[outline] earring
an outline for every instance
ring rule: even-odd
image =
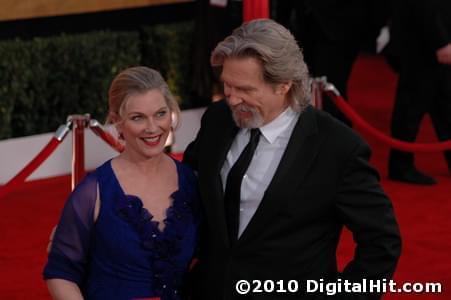
[[[177,127],[178,123],[178,117],[176,113],[172,112],[171,115],[171,130],[173,130]]]
[[[124,140],[124,136],[122,132],[119,132],[118,135],[119,140]]]

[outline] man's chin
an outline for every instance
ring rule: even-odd
[[[251,128],[251,127],[248,123],[241,120],[235,120],[236,125],[241,128]]]
[[[238,114],[233,113],[233,118],[235,122],[236,125],[241,128],[258,128],[262,126],[262,122],[260,122],[259,118],[254,117],[256,116],[248,117],[242,117],[238,116]]]

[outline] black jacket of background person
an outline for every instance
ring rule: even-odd
[[[302,1],[296,0],[292,0],[299,6],[304,6],[304,12],[314,15],[319,25],[329,40],[350,41],[355,40],[361,42],[364,36],[376,37],[380,29],[386,22],[388,15],[388,0],[368,0],[364,1],[358,0],[349,0],[345,1],[339,0],[306,0]]]
[[[242,299],[235,291],[234,285],[238,279],[254,280],[258,279],[287,280],[323,279],[335,280],[338,276],[355,280],[391,277],[395,269],[401,248],[400,236],[391,203],[380,187],[378,174],[368,163],[370,149],[353,131],[328,115],[309,106],[300,116],[280,163],[260,205],[238,241],[231,248],[228,238],[225,215],[223,193],[220,172],[228,151],[238,130],[233,121],[230,110],[224,100],[210,106],[202,118],[201,127],[195,140],[187,147],[184,160],[198,171],[201,196],[205,214],[205,230],[200,250],[199,263],[196,267],[193,299]],[[347,226],[352,232],[357,245],[354,258],[346,267],[342,274],[337,273],[336,250],[343,224]],[[246,299],[300,299],[299,295],[282,294],[270,295],[264,293],[247,295]],[[344,295],[344,299],[352,299],[351,295]]]
[[[386,23],[389,13],[389,0],[368,0],[364,1],[356,0],[349,0],[345,1],[339,0],[277,0],[275,6],[278,19],[285,25],[289,25],[291,15],[294,9],[299,22],[303,22],[302,19],[311,14],[320,26],[320,31],[323,31],[329,40],[338,41],[360,40],[363,35],[377,36],[381,27]]]
[[[393,0],[392,7],[393,15],[390,26],[390,42],[386,51],[393,66],[398,71],[402,64],[403,68],[407,69],[406,73],[411,73],[415,74],[419,72],[419,68],[429,67],[438,65],[436,57],[436,50],[451,42],[451,1],[447,0],[432,0],[428,1],[418,0]]]
[[[277,20],[294,33],[303,51],[305,61],[308,66],[311,75],[315,77],[326,76],[329,82],[333,83],[346,100],[348,97],[347,88],[353,65],[362,47],[372,49],[381,27],[386,23],[389,11],[387,0],[277,0],[276,5]],[[350,126],[351,123],[327,96],[323,98],[323,109]]]

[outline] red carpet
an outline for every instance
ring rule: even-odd
[[[426,187],[397,183],[386,180],[386,165],[388,148],[369,137],[365,137],[373,149],[373,163],[381,173],[383,187],[392,199],[401,228],[403,240],[403,252],[395,277],[396,283],[413,282],[441,282],[443,292],[440,294],[388,294],[383,299],[451,299],[451,260],[449,254],[451,247],[451,223],[448,216],[451,211],[451,179],[447,171],[444,159],[441,154],[417,154],[418,168],[438,178],[439,184],[433,187]],[[27,183],[22,189],[0,200],[0,299],[49,299],[44,282],[41,278],[41,271],[46,259],[46,249],[49,233],[56,222],[69,190],[70,182],[68,176]],[[350,103],[363,117],[376,127],[388,134],[396,77],[388,68],[380,57],[360,57],[355,67],[350,84]],[[353,248],[352,238],[346,231],[339,248],[338,257],[341,267],[352,256]],[[428,119],[425,119],[419,138],[422,142],[437,141]]]

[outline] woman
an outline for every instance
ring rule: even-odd
[[[146,67],[133,67],[122,72],[113,80],[109,92],[109,122],[114,124],[126,148],[120,155],[105,163],[85,178],[71,194],[65,206],[53,240],[44,274],[51,296],[55,299],[129,299],[149,297],[159,297],[163,299],[183,299],[183,288],[187,272],[197,241],[198,216],[196,207],[198,198],[197,182],[192,170],[164,154],[164,145],[173,125],[172,116],[179,114],[179,108],[159,72]]]

